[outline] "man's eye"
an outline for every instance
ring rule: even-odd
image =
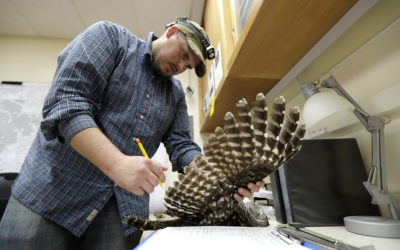
[[[184,51],[182,49],[182,58],[185,60],[189,60],[189,58],[188,54]]]

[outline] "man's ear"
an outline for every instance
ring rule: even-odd
[[[173,35],[176,34],[179,30],[179,28],[175,26],[171,26],[173,27],[168,28],[166,35],[167,39],[168,38]]]

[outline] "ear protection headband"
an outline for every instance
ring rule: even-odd
[[[189,22],[187,18],[178,18],[177,20],[171,23],[166,25],[166,28],[168,28],[176,24],[180,24],[184,25],[194,32],[199,39],[203,47],[204,53],[205,51],[206,59],[210,60],[215,58],[215,52],[214,48],[210,43],[208,37],[203,35],[193,24]]]

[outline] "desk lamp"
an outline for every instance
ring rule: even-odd
[[[343,110],[352,108],[354,114],[371,134],[372,138],[372,165],[367,180],[363,182],[364,186],[372,197],[372,203],[378,205],[383,205],[388,207],[391,218],[379,216],[348,216],[344,217],[344,221],[346,229],[351,232],[364,235],[381,237],[400,238],[400,221],[391,196],[388,192],[384,154],[384,120],[378,116],[371,116],[360,107],[335,79],[332,76],[327,79],[322,81],[319,86],[312,82],[308,82],[303,84],[300,90],[306,100],[303,110],[304,121],[309,130],[321,129],[333,119]],[[333,89],[338,95],[331,93],[318,91],[322,88],[326,88]],[[379,170],[380,181],[377,184],[376,177]]]

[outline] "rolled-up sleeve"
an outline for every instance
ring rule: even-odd
[[[168,153],[173,167],[173,171],[183,172],[183,168],[188,165],[193,160],[196,155],[202,155],[200,147],[196,143],[191,140],[190,135],[190,124],[187,112],[187,107],[183,90],[180,90],[178,95],[179,95],[177,107],[174,117],[173,122],[171,126],[163,138],[163,142],[166,147]]]
[[[118,53],[118,46],[113,31],[112,24],[107,22],[98,22],[91,26],[75,38],[61,53],[58,58],[58,64],[51,88],[45,100],[43,108],[43,119],[40,125],[41,132],[48,141],[57,138],[61,141],[69,142],[72,137],[80,131],[90,127],[97,127],[95,116],[97,112],[101,109],[102,94],[107,84],[107,80],[112,73]]]

